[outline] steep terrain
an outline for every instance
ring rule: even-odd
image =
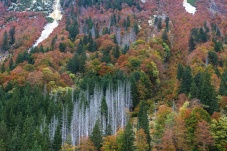
[[[226,123],[227,99],[227,2],[222,0],[111,0],[90,1],[86,0],[26,1],[4,1],[0,1],[0,61],[0,137],[0,150],[99,150],[106,151],[115,150],[122,151],[145,150],[176,150],[180,151],[201,150],[208,150],[223,151],[227,149]]]

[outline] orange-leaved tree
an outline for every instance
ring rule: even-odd
[[[209,150],[206,148],[211,145],[213,145],[214,141],[213,136],[212,136],[210,131],[210,127],[208,123],[206,121],[202,120],[202,121],[198,123],[195,133],[195,141],[194,139],[196,146],[197,144],[200,149],[201,147],[203,151]]]

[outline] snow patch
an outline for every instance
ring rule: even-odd
[[[148,20],[149,27],[150,26],[154,25],[153,24],[153,20]]]
[[[49,36],[58,25],[58,23],[55,19],[52,23],[48,23],[44,28],[44,29],[41,34],[41,35],[34,45],[32,46],[34,47],[38,46],[38,44],[42,42],[44,40],[49,37]]]
[[[55,20],[51,23],[46,24],[46,26],[45,26],[43,31],[42,32],[40,37],[39,38],[32,47],[33,47],[33,48],[37,46],[43,41],[49,37],[49,36],[58,25],[58,20],[61,20],[62,17],[61,10],[60,0],[56,0],[54,5],[53,7],[54,11],[48,16],[54,19]],[[29,50],[30,52],[30,49]]]
[[[62,17],[61,10],[60,0],[56,0],[56,2],[53,9],[55,10],[48,16],[51,17],[55,20],[61,20]]]
[[[196,8],[187,2],[187,0],[184,0],[183,2],[183,6],[184,6],[186,11],[189,13],[194,15],[196,11]]]

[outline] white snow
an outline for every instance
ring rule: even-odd
[[[55,19],[52,23],[45,24],[47,25],[45,26],[43,31],[42,31],[41,35],[34,45],[31,47],[35,47],[39,45],[39,43],[40,43],[47,38],[48,38],[48,37],[58,25],[58,23]]]
[[[194,15],[196,11],[196,8],[187,2],[187,0],[184,0],[183,2],[183,6],[184,6],[186,11],[189,13]]]
[[[148,20],[149,27],[150,26],[154,25],[153,24],[153,20]]]
[[[60,0],[56,0],[55,4],[53,9],[55,10],[48,16],[51,17],[55,20],[61,20],[62,17],[61,10]]]
[[[145,0],[140,0],[144,3],[147,1]]]
[[[44,30],[42,32],[40,37],[39,38],[32,47],[36,47],[37,46],[43,41],[49,37],[49,36],[58,25],[58,20],[61,20],[62,16],[61,11],[60,0],[56,0],[54,5],[53,7],[54,11],[48,16],[52,18],[55,20],[51,23],[49,23],[44,26]],[[30,52],[30,49],[29,50]]]

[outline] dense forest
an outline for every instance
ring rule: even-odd
[[[57,1],[47,0],[28,1],[0,0],[0,151],[111,151],[227,151],[227,15],[227,3],[221,0],[189,0],[187,5],[196,9],[195,14],[187,12],[182,0],[60,0],[59,8],[55,8]],[[44,34],[43,29],[55,24],[53,32],[40,42],[37,46],[33,47],[37,39]],[[62,18],[57,20],[47,15],[56,10],[61,12]]]

